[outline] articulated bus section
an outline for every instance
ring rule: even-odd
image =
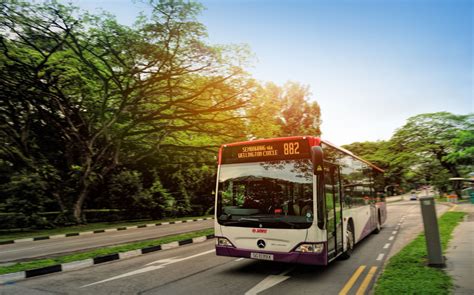
[[[346,151],[318,138],[305,136],[252,141],[223,145],[220,150],[215,208],[216,255],[316,265],[326,265],[336,257],[349,258],[355,244],[373,231],[379,232],[387,217],[383,188],[382,170],[374,165]]]

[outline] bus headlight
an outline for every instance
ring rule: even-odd
[[[320,243],[316,244],[305,243],[298,246],[295,250],[296,252],[309,253],[320,253],[322,252],[324,248],[324,244]]]
[[[227,238],[219,237],[217,240],[217,245],[220,246],[230,247],[234,247],[233,245]]]

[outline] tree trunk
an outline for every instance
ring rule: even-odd
[[[92,157],[90,153],[88,154],[85,153],[84,156],[85,157],[83,167],[83,174],[80,181],[80,189],[78,197],[74,205],[73,211],[73,215],[75,220],[77,224],[84,224],[86,221],[83,215],[82,209],[84,202],[88,195],[90,190],[91,184],[90,178],[92,171]],[[87,145],[86,151],[92,151],[91,145]]]
[[[65,205],[64,204],[64,203],[59,193],[55,192],[52,193],[53,196],[56,200],[60,208],[61,213],[63,213],[67,210]]]
[[[78,198],[74,205],[73,215],[77,224],[84,224],[85,220],[83,216],[83,212],[82,210],[83,204],[88,194],[89,190],[89,185],[85,185],[80,193]]]

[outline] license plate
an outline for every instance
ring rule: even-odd
[[[250,257],[254,259],[266,260],[270,260],[273,261],[274,259],[273,255],[272,254],[256,253],[251,253],[251,255]]]

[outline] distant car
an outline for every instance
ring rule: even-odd
[[[410,196],[410,200],[417,200],[418,198],[416,194],[411,194]]]

